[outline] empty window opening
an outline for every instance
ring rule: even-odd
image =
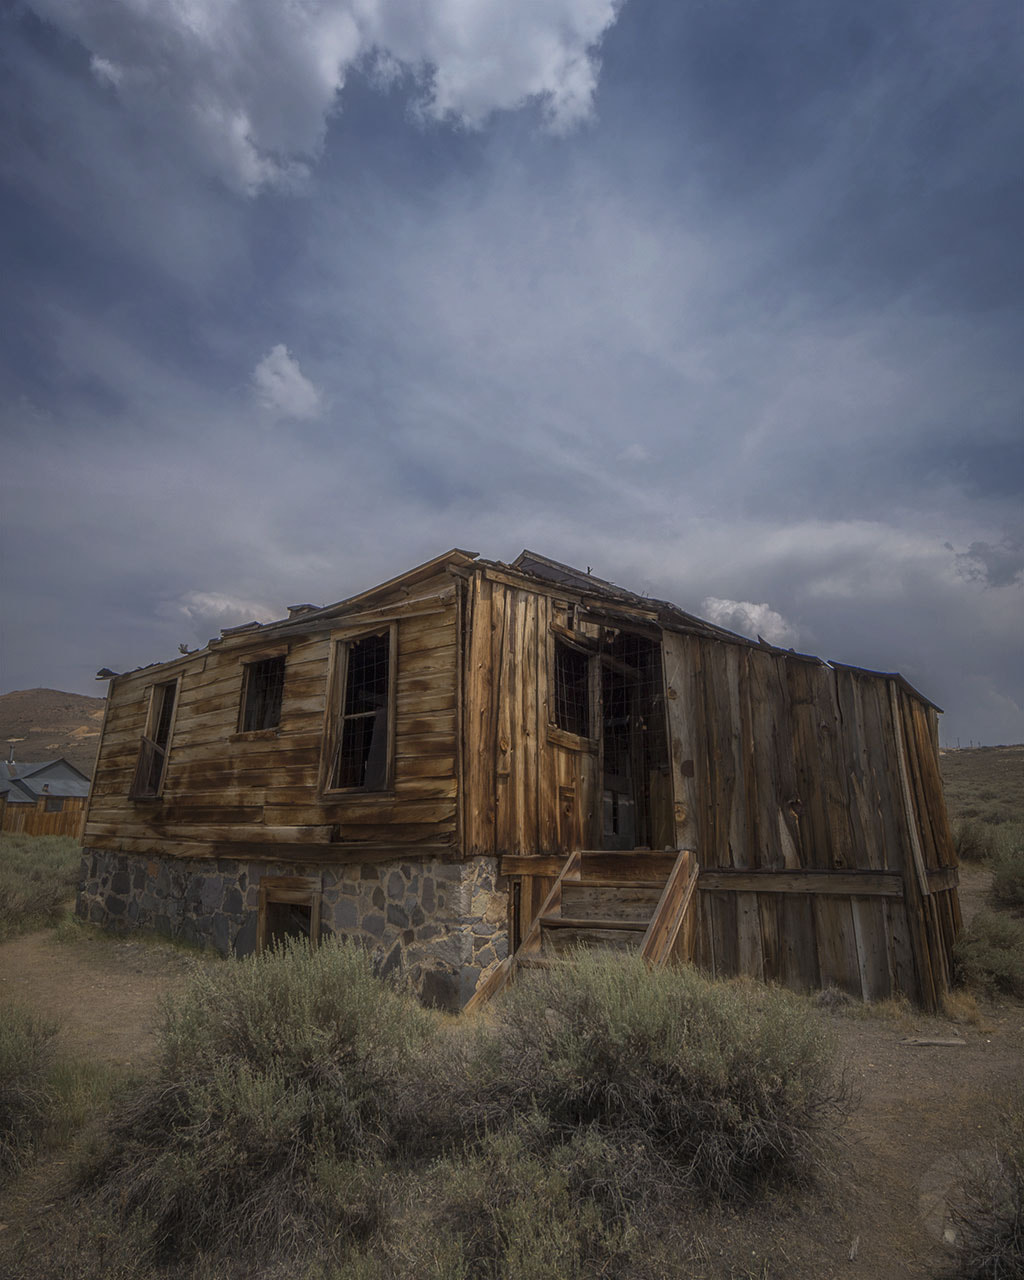
[[[352,788],[379,790],[386,788],[388,775],[388,750],[390,635],[386,632],[348,643],[344,697],[339,720],[337,742],[328,785],[331,789]]]
[[[583,737],[590,737],[590,704],[589,681],[590,664],[588,655],[556,639],[555,644],[555,723],[559,729]]]
[[[136,772],[131,794],[135,797],[154,797],[159,795],[164,776],[177,690],[177,681],[171,681],[153,687],[147,734],[142,736]]]
[[[243,695],[240,728],[241,733],[277,728],[280,724],[285,665],[285,656],[278,656],[246,664],[244,671]]]

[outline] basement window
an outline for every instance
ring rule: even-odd
[[[277,728],[280,724],[285,665],[284,655],[246,663],[244,668],[242,699],[240,713],[239,732],[246,733]]]
[[[379,633],[341,642],[336,647],[334,682],[334,712],[328,740],[325,790],[385,790],[389,784],[391,764],[393,665],[394,632],[390,628]]]
[[[590,737],[590,661],[588,655],[568,644],[556,639],[554,656],[555,718],[556,726],[563,731],[582,737]]]
[[[320,933],[321,887],[319,878],[284,876],[280,877],[263,877],[260,881],[257,932],[257,951],[282,944],[289,938],[307,939],[312,947],[318,945]]]

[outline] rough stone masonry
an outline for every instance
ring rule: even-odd
[[[321,935],[334,934],[372,949],[381,975],[404,974],[424,1003],[457,1010],[470,998],[481,975],[508,955],[507,893],[497,888],[497,862],[484,856],[461,863],[415,858],[329,867],[250,861],[154,857],[84,849],[76,911],[79,917],[118,930],[141,929],[241,957],[256,949],[260,881],[263,877],[304,876],[319,881],[321,888]]]

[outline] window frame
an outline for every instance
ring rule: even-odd
[[[392,622],[332,633],[330,664],[317,796],[322,799],[376,797],[394,793],[396,696],[397,690],[397,624]],[[388,640],[388,676],[385,754],[385,776],[383,785],[371,789],[364,786],[331,787],[332,767],[346,715],[344,703],[347,689],[349,655],[354,644],[376,636],[386,636]]]
[[[150,801],[160,799],[164,789],[180,700],[181,674],[168,680],[156,681],[148,687],[148,700],[145,727],[129,795],[132,801]],[[160,773],[152,791],[138,792],[139,770],[147,742],[157,745],[153,736],[163,712],[164,699],[157,697],[157,691],[165,691],[173,687],[173,703],[169,720]]]
[[[238,660],[242,669],[237,728],[232,740],[240,738],[249,739],[263,735],[270,737],[279,735],[283,713],[284,692],[287,675],[288,646],[284,646],[270,651],[265,650],[244,656]],[[277,712],[277,722],[273,725],[259,728],[245,729],[245,721],[251,682],[256,666],[275,661],[281,661],[281,688]]]
[[[552,627],[548,662],[549,688],[548,741],[577,750],[598,751],[601,737],[597,731],[600,721],[599,663],[593,645],[582,639],[578,642],[567,630]],[[558,649],[559,645],[577,654],[586,661],[587,720],[588,734],[579,734],[558,725]]]

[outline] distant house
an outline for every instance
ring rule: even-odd
[[[830,663],[735,635],[680,610],[527,551],[509,565],[454,550],[350,599],[322,608],[296,605],[282,621],[231,628],[200,651],[113,678],[85,829],[79,913],[99,923],[154,929],[243,955],[287,934],[341,934],[375,951],[382,971],[402,971],[427,1001],[455,1008],[487,997],[524,966],[546,963],[574,942],[637,948],[652,965],[688,958],[718,976],[745,974],[805,991],[830,984],[872,1001],[901,993],[933,1009],[949,984],[952,946],[960,926],[956,863],[938,772],[936,707],[899,676]]]
[[[37,835],[80,835],[88,798],[90,783],[89,778],[63,757],[53,760],[36,763],[17,763],[11,761],[0,763],[0,832]]]

